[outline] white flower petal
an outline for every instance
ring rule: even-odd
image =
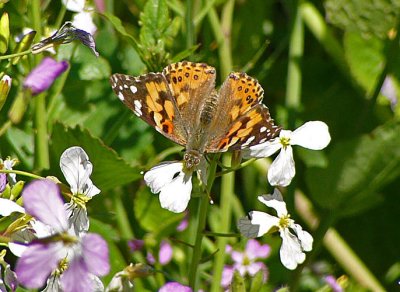
[[[289,185],[295,174],[295,169],[293,157],[293,151],[290,145],[285,148],[281,149],[280,153],[275,159],[268,170],[268,179],[269,183],[273,186],[285,186]]]
[[[286,204],[283,200],[282,196],[280,192],[276,187],[274,191],[273,195],[263,195],[258,197],[258,200],[267,206],[275,209],[277,212],[278,217],[281,217],[287,215],[287,211]]]
[[[71,188],[72,194],[84,194],[89,197],[91,197],[98,194],[100,191],[92,182],[89,178],[92,172],[93,166],[89,159],[89,158],[85,151],[81,147],[75,146],[67,149],[63,152],[60,158],[60,167],[65,177]]]
[[[175,175],[176,175],[183,170],[183,162],[166,162],[155,166],[145,173],[144,178],[146,185],[150,187],[152,193],[156,194],[160,192],[163,187],[167,184],[171,183]]]
[[[305,251],[310,251],[312,250],[313,238],[311,235],[311,234],[304,230],[302,228],[299,224],[294,224],[290,227],[292,227],[296,233],[301,245],[302,249]]]
[[[73,26],[77,28],[85,31],[91,34],[92,35],[96,32],[97,28],[93,21],[92,14],[92,12],[83,11],[73,16],[72,23]]]
[[[34,239],[36,238],[34,234],[30,229],[26,228],[27,229],[20,230],[16,232],[14,232],[11,236],[11,240],[15,242],[9,242],[8,246],[10,250],[15,256],[20,257],[23,253],[26,250],[27,246],[26,244],[30,242]]]
[[[74,234],[74,235],[78,236],[82,233],[87,233],[87,232],[89,228],[89,220],[87,215],[87,211],[74,203],[70,203],[64,204],[65,209],[67,214],[69,230],[70,234]]]
[[[258,237],[262,236],[263,235],[268,232],[271,228],[275,226],[278,227],[279,225],[279,218],[276,217],[268,214],[264,212],[254,211],[253,211],[249,213],[251,220],[250,220],[252,225],[259,225]]]
[[[243,157],[247,159],[250,158],[257,158],[268,157],[275,153],[280,149],[282,148],[282,145],[279,138],[276,138],[263,143],[246,148],[242,150]]]
[[[290,233],[288,229],[286,228],[280,231],[280,235],[282,239],[282,244],[280,250],[280,258],[283,265],[290,270],[294,270],[298,264],[302,263],[305,259],[305,255],[301,248],[300,243],[297,237]]]
[[[13,201],[6,199],[0,198],[0,215],[4,217],[8,216],[12,213],[15,212],[21,213],[25,213],[25,209]]]
[[[72,11],[76,12],[80,12],[83,11],[85,5],[85,1],[87,0],[62,0],[62,2],[66,7],[66,9]]]
[[[162,209],[163,208],[173,212],[178,213],[185,211],[191,196],[192,184],[191,179],[191,175],[185,174],[184,172],[180,172],[177,177],[174,178],[170,183],[163,186],[160,193],[159,198]]]
[[[329,132],[328,127],[324,122],[318,121],[311,121],[306,123],[294,131],[292,136],[290,140],[290,145],[297,145],[313,150],[320,150],[326,147],[329,143],[331,139]]]

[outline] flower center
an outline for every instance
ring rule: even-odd
[[[72,196],[71,200],[77,205],[82,208],[84,209],[86,208],[85,206],[86,204],[91,198],[83,194],[77,194],[73,196]]]
[[[288,215],[285,215],[281,217],[280,216],[279,223],[279,228],[281,229],[285,229],[289,227],[291,221],[290,216],[290,214],[286,214]]]
[[[246,266],[250,265],[251,263],[250,259],[246,256],[248,255],[244,255],[243,261],[243,265]]]
[[[290,144],[290,138],[288,137],[280,137],[280,143],[282,144],[283,148],[285,148],[289,146]]]

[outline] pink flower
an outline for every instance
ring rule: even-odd
[[[262,262],[256,260],[260,259],[264,259],[268,257],[270,253],[270,246],[266,244],[262,245],[255,239],[249,239],[244,252],[232,250],[231,246],[227,246],[226,253],[231,255],[231,257],[234,263],[230,266],[225,266],[223,270],[221,284],[222,287],[228,287],[231,283],[235,269],[243,276],[248,275],[253,276],[260,271],[263,271],[264,277],[265,282],[267,278],[267,266]]]

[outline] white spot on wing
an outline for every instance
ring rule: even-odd
[[[255,136],[250,136],[252,137],[248,138],[246,142],[241,145],[242,148],[248,146],[255,138]]]
[[[141,112],[142,105],[139,100],[135,100],[134,103],[134,110],[137,115],[140,116],[142,115],[142,110]]]
[[[137,87],[136,87],[132,85],[130,87],[131,92],[134,94],[137,92]]]
[[[260,128],[260,131],[261,133],[266,131],[268,129],[264,126]]]
[[[118,94],[118,98],[122,101],[126,100],[125,99],[122,93],[123,92],[119,92]]]

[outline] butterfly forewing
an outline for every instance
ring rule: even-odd
[[[264,142],[273,138],[279,134],[280,127],[275,126],[270,116],[268,108],[261,104],[263,97],[263,90],[257,80],[244,73],[231,73],[221,87],[219,94],[219,103],[216,110],[215,119],[209,131],[210,135],[209,142],[205,148],[206,152],[221,152],[229,150],[236,150],[255,145]]]
[[[159,73],[150,73],[137,77],[121,74],[115,74],[111,76],[110,81],[112,88],[121,101],[139,117],[165,136],[175,142],[181,145],[186,145],[187,139],[186,131],[182,128],[181,124],[175,121],[181,119],[175,100],[172,96],[167,82],[163,74]]]
[[[200,115],[204,104],[208,96],[210,96],[215,87],[215,68],[202,63],[195,63],[184,61],[167,66],[163,71],[163,73],[168,83],[172,95],[175,100],[182,119],[182,123],[187,130],[189,137],[194,133],[199,125]]]

